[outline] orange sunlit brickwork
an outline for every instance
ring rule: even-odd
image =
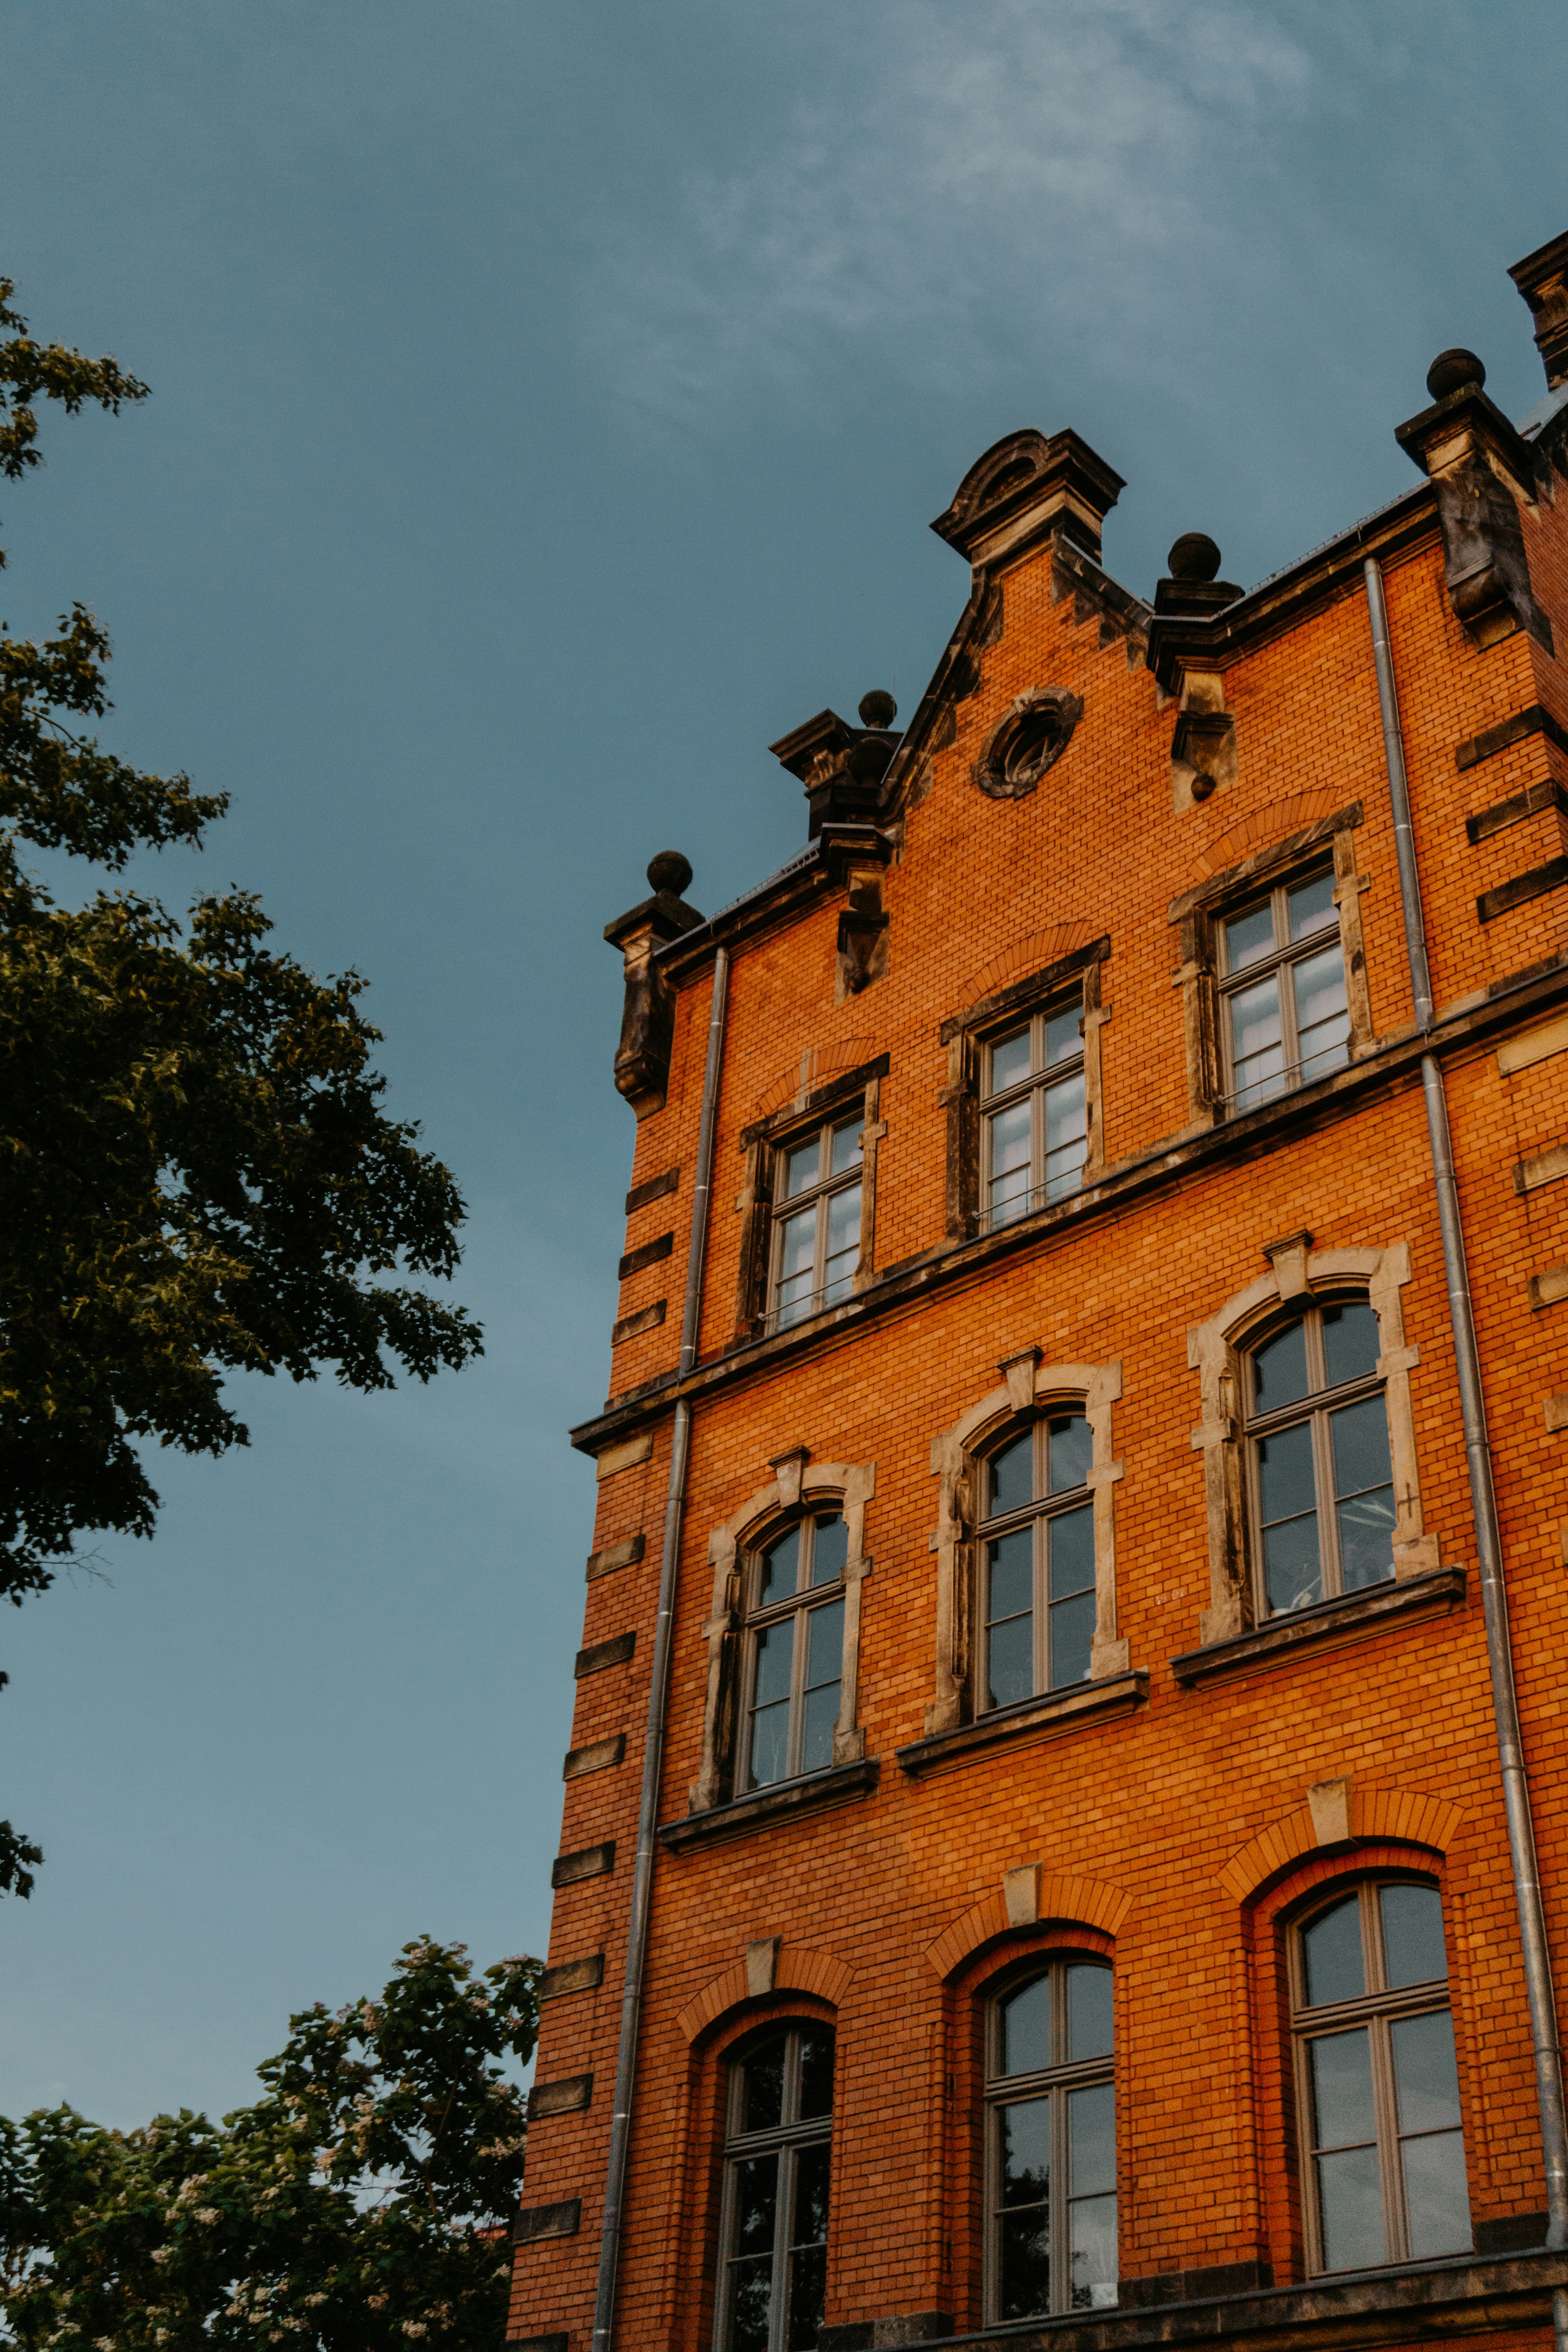
[[[627,971],[616,1082],[638,1116],[609,1402],[574,1438],[600,1475],[515,2279],[513,2343],[589,2352],[595,2318],[661,1579],[675,1598],[612,2340],[639,2352],[780,2352],[967,2340],[1098,2352],[1190,2341],[1544,2343],[1568,2259],[1548,2247],[1542,2137],[1450,1296],[1421,1070],[1429,1054],[1445,1084],[1500,1524],[1511,1654],[1551,1952],[1568,1954],[1568,237],[1522,263],[1549,396],[1521,428],[1495,409],[1469,353],[1445,353],[1400,440],[1417,470],[1389,506],[1244,595],[1199,534],[1179,541],[1151,606],[1100,568],[1100,523],[1123,485],[1078,435],[1018,433],[979,458],[936,528],[971,565],[972,593],[930,687],[900,732],[889,697],[809,721],[774,749],[805,790],[809,845],[793,864],[710,920],[688,905],[685,859],[655,859],[649,897],[608,929]],[[1419,1026],[1365,565],[1382,581],[1436,1013]],[[710,1195],[693,1220],[707,1075],[714,1089]],[[681,1360],[693,1233],[705,1235],[689,1366]]]

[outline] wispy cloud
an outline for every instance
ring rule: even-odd
[[[1267,269],[1237,182],[1269,169],[1269,134],[1309,107],[1316,69],[1306,48],[1247,0],[900,0],[833,12],[831,87],[756,112],[761,149],[745,164],[684,173],[675,205],[623,230],[588,289],[597,355],[621,396],[664,423],[697,425],[758,394],[830,405],[851,368],[863,374],[868,343],[886,343],[902,370],[929,381],[972,371],[977,337],[1003,354],[1041,356],[1070,331],[1078,368],[1142,369],[1175,320],[1175,279],[1190,284],[1201,254],[1217,294]]]

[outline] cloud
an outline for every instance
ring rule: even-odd
[[[1147,368],[1162,336],[1180,328],[1175,289],[1201,260],[1209,281],[1228,292],[1268,268],[1237,182],[1270,169],[1270,132],[1310,110],[1317,71],[1306,50],[1254,5],[1204,0],[900,0],[835,13],[813,90],[754,109],[758,152],[745,162],[679,173],[674,204],[619,228],[615,249],[586,287],[591,342],[613,389],[650,418],[694,427],[757,395],[830,407],[878,343],[906,376],[947,383],[973,374],[975,342],[1037,362],[1070,319],[1077,363],[1119,374]]]

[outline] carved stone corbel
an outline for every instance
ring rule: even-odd
[[[1451,610],[1473,642],[1483,649],[1522,629],[1551,653],[1554,646],[1550,621],[1533,596],[1518,504],[1532,502],[1535,455],[1508,418],[1484,394],[1485,369],[1475,354],[1457,348],[1438,355],[1426,377],[1434,404],[1396,428],[1396,437],[1407,455],[1434,483],[1445,551],[1445,577]]]
[[[615,1061],[615,1087],[630,1103],[639,1121],[662,1108],[668,1089],[674,1018],[674,997],[655,960],[658,946],[699,926],[704,919],[679,895],[690,884],[692,868],[680,853],[665,852],[651,860],[646,873],[655,894],[605,928],[605,939],[624,952],[625,995],[622,1027]]]

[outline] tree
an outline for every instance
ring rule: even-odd
[[[309,1381],[329,1367],[342,1383],[367,1391],[392,1385],[394,1361],[422,1381],[481,1351],[481,1334],[460,1307],[386,1276],[396,1269],[444,1280],[455,1271],[463,1204],[451,1173],[417,1146],[418,1126],[387,1118],[369,1051],[381,1035],[355,1009],[364,983],[353,971],[321,981],[266,944],[270,925],[252,894],[199,897],[183,920],[133,888],[100,889],[79,907],[62,906],[22,860],[28,845],[119,873],[135,853],[201,841],[227,798],[131,768],[81,729],[107,710],[108,636],[79,604],[41,645],[0,634],[0,1593],[16,1603],[47,1588],[86,1529],[150,1537],[159,1503],[143,1459],[148,1444],[216,1455],[248,1438],[225,1391],[226,1375],[241,1369]],[[40,461],[35,401],[117,412],[149,391],[113,361],[33,341],[0,285],[0,473],[16,481]],[[0,1889],[27,1895],[38,1851],[0,1824]]]
[[[68,2352],[194,2352],[197,2347],[288,2345],[304,2352],[464,2352],[502,2341],[510,2266],[504,2227],[518,2203],[525,2131],[523,2095],[502,2065],[530,2057],[537,2036],[539,1961],[518,1957],[472,1975],[463,1948],[423,1937],[406,1946],[383,1994],[330,2013],[320,2004],[292,2018],[287,2048],[258,2070],[266,2095],[217,2125],[186,2109],[125,2134],[89,2124],[68,2106],[0,2123],[0,2309],[14,2344]]]

